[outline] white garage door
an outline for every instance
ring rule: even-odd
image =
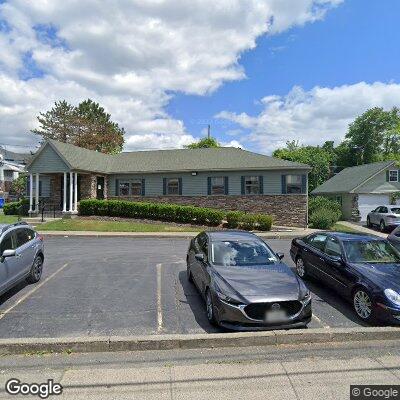
[[[361,216],[361,221],[366,221],[368,213],[377,207],[381,205],[385,205],[390,203],[389,194],[360,194],[358,200],[359,209]]]

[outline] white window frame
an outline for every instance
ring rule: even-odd
[[[130,192],[132,196],[141,196],[143,192],[143,188],[142,186],[143,184],[141,179],[135,179],[130,182]],[[140,193],[138,194],[134,194],[133,191],[133,185],[135,184],[139,184],[140,186]]]
[[[118,184],[119,185],[118,189],[118,193],[119,197],[126,197],[130,195],[130,183],[127,181],[119,181]],[[128,190],[128,194],[121,194],[122,185],[127,185]]]
[[[399,181],[399,177],[398,174],[399,176],[398,170],[389,170],[389,182],[397,182]],[[395,180],[393,180],[391,174],[394,173],[396,174]]]
[[[225,177],[223,176],[214,176],[216,177],[211,177],[211,195],[225,195],[226,190],[225,185]],[[222,179],[222,183],[221,185],[215,184],[212,182],[217,179]],[[221,193],[214,191],[218,188],[222,188],[222,193]]]
[[[166,195],[169,196],[179,196],[180,188],[180,182],[179,178],[167,178],[166,183]],[[170,193],[170,185],[171,181],[175,181],[176,179],[177,183],[177,193]]]
[[[244,185],[245,195],[259,195],[260,193],[260,177],[255,175],[249,175],[244,177]],[[252,189],[255,189],[253,193]]]
[[[303,194],[303,186],[302,179],[303,179],[301,174],[290,174],[286,175],[286,183],[285,181],[286,187],[286,193],[289,194]],[[299,182],[300,187],[300,191],[298,192],[292,192],[288,190],[289,185],[290,186],[294,186],[297,185],[293,183],[289,183],[288,181],[290,177],[295,177],[300,178],[300,184]]]

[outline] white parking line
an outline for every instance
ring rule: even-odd
[[[320,318],[319,318],[314,314],[312,314],[312,319],[313,319],[318,323],[324,328],[329,329],[330,327],[330,326],[325,324],[325,322],[324,324]]]
[[[163,327],[162,305],[161,300],[161,272],[162,264],[160,263],[156,265],[157,273],[157,333],[159,333],[162,331]]]
[[[4,311],[0,311],[0,320],[4,318],[7,314],[24,301],[50,280],[61,271],[68,266],[68,263],[65,263],[64,265],[45,279],[39,284],[30,290],[15,303]]]

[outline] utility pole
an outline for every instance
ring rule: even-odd
[[[210,135],[211,127],[209,123],[208,126],[208,132],[207,136],[209,140],[211,137],[211,133]]]

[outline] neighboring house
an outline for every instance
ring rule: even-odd
[[[321,195],[336,199],[341,203],[344,218],[349,220],[359,212],[362,221],[366,221],[367,214],[380,205],[390,204],[393,193],[400,191],[400,171],[395,161],[386,161],[373,163],[347,168],[343,170],[321,185],[312,191],[312,195]]]
[[[29,161],[32,156],[28,154],[18,153],[12,152],[0,147],[0,190],[7,193],[11,191],[12,181],[18,178],[19,174],[25,172],[25,164]]]
[[[28,165],[31,211],[38,210],[37,199],[43,198],[59,207],[65,213],[76,213],[79,200],[88,198],[109,199],[122,199],[134,201],[161,202],[209,207],[227,210],[242,210],[247,212],[266,213],[273,215],[276,224],[299,226],[307,226],[307,191],[309,166],[254,153],[236,148],[210,148],[127,152],[114,155],[108,155],[60,142],[49,140],[42,145]]]

